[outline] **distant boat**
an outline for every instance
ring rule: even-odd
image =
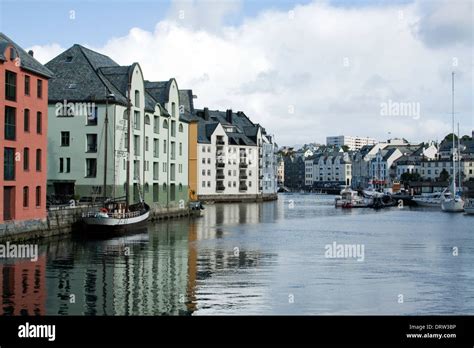
[[[451,196],[448,198],[443,197],[441,203],[441,207],[443,211],[448,212],[464,212],[464,202],[461,196],[461,193],[457,191],[456,186],[456,166],[455,145],[455,141],[454,137],[455,133],[454,124],[454,71],[452,74],[452,130],[453,128],[452,135],[453,140],[452,145],[453,167]],[[458,144],[457,153],[458,161],[460,160],[459,143],[459,124],[458,127]],[[459,174],[459,185],[461,185],[461,177]]]
[[[130,161],[127,159],[127,169],[125,185],[126,185],[126,196],[122,198],[107,199],[106,195],[107,179],[107,151],[108,143],[107,139],[108,131],[108,96],[107,97],[106,113],[104,121],[104,132],[105,136],[104,143],[104,183],[102,188],[104,195],[103,199],[104,203],[100,208],[96,208],[82,215],[82,221],[88,231],[100,233],[104,232],[107,233],[124,231],[144,223],[148,220],[150,212],[150,208],[143,200],[140,193],[139,203],[129,205],[129,198],[130,176]],[[128,119],[128,131],[126,140],[128,144],[128,158],[131,157],[130,135],[132,134],[131,129],[131,123]],[[130,100],[128,100],[128,115],[130,115]],[[113,96],[111,93],[109,96]]]
[[[465,213],[469,215],[474,215],[474,199],[470,199],[465,202],[464,209]]]
[[[372,199],[360,196],[358,192],[353,190],[347,187],[340,192],[340,196],[335,197],[335,205],[337,209],[337,207],[346,208],[360,208],[369,207],[372,203]]]
[[[440,192],[436,192],[413,197],[413,201],[419,206],[426,207],[441,208],[441,203],[443,199],[448,199],[451,197],[451,193],[447,191],[447,189],[443,190],[445,191]]]

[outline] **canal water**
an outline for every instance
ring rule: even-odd
[[[0,287],[2,291],[1,314],[6,315],[251,315],[297,314],[310,315],[349,314],[474,314],[474,216],[444,213],[435,209],[409,208],[393,208],[377,211],[366,209],[343,210],[334,208],[334,196],[307,194],[281,194],[276,202],[206,205],[203,218],[166,221],[152,224],[127,236],[100,240],[89,240],[76,236],[47,240],[39,245],[40,255],[36,262],[25,260],[0,260]]]

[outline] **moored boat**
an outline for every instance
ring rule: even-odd
[[[474,199],[470,199],[465,202],[464,207],[465,214],[472,215],[474,215]]]

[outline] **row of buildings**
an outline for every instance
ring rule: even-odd
[[[474,181],[474,144],[473,137],[465,136],[461,138],[459,150],[460,156],[459,162],[457,155],[457,147],[453,153],[452,142],[448,137],[438,145],[431,143],[410,144],[406,139],[391,139],[385,142],[362,146],[360,149],[352,151],[335,145],[322,146],[318,149],[312,149],[309,153],[307,148],[296,151],[280,152],[278,174],[278,180],[281,186],[294,190],[328,187],[337,187],[345,185],[355,188],[364,188],[371,186],[378,188],[385,187],[390,187],[396,182],[407,181],[425,181],[430,182],[447,181],[453,173],[453,155],[456,160],[456,170],[460,174],[461,182]]]
[[[179,88],[176,80],[158,81],[147,81],[138,62],[124,67],[106,56],[79,45],[74,45],[44,65],[35,60],[32,52],[26,52],[4,34],[0,34],[0,93],[6,100],[0,99],[2,152],[0,156],[4,164],[4,174],[0,179],[0,197],[4,206],[0,212],[0,222],[46,218],[46,203],[62,203],[72,199],[88,202],[107,197],[129,196],[131,203],[142,198],[155,210],[183,209],[190,200],[248,200],[276,198],[277,182],[276,143],[263,127],[255,123],[242,111],[195,109],[193,90]],[[126,186],[127,175],[131,180]]]

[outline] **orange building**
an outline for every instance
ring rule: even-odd
[[[52,72],[33,58],[33,51],[27,52],[2,33],[0,33],[0,162],[3,166],[0,176],[0,222],[25,220],[42,219],[46,218],[46,183],[47,167],[46,162],[47,142],[48,80],[52,76]]]

